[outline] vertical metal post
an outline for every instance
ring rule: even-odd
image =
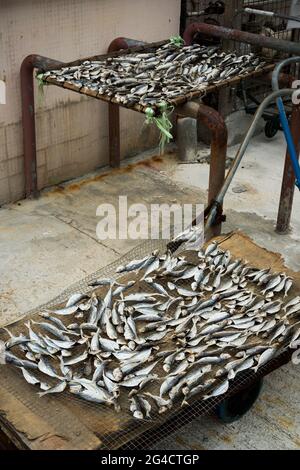
[[[237,11],[239,11],[243,9],[244,0],[229,0],[225,2],[225,11],[223,17],[223,26],[228,28],[232,28],[233,26],[233,22]],[[223,49],[229,51],[231,51],[235,49],[234,43],[230,40],[224,39],[222,43]],[[240,29],[241,25],[241,17],[239,16],[236,21],[235,25],[234,26],[236,29]]]
[[[34,87],[33,78],[33,73],[35,68],[46,70],[46,69],[57,68],[63,65],[63,63],[50,58],[32,54],[23,59],[20,70],[21,93],[22,115],[23,139],[24,163],[25,187],[25,197],[36,197],[38,194],[37,171],[36,138],[35,119]]]
[[[209,181],[208,204],[210,205],[215,199],[223,185],[225,176],[225,172],[227,149],[227,140],[228,138],[226,125],[223,118],[216,110],[201,103],[193,101],[191,101],[181,106],[179,106],[174,110],[179,117],[190,117],[198,120],[198,122],[205,126],[205,128],[211,132],[211,151],[210,166]],[[222,222],[219,217],[217,224],[211,227],[211,236],[216,236],[221,234]],[[222,207],[220,207],[220,215],[221,217]]]
[[[181,6],[180,23],[180,35],[182,36],[184,32],[186,27],[187,17],[187,0],[181,0]]]
[[[36,149],[35,113],[33,76],[34,64],[34,56],[28,56],[22,62],[20,75],[21,85],[22,113],[23,138],[24,156],[25,191],[25,197],[29,197],[31,196],[36,197],[38,192],[37,189],[37,172]]]
[[[109,162],[111,167],[116,168],[120,167],[121,158],[120,137],[120,110],[118,104],[108,103],[108,113],[109,135]],[[108,53],[129,49],[129,48],[143,45],[147,43],[130,38],[118,37],[111,42],[108,48]]]
[[[277,232],[281,234],[287,233],[290,227],[290,223],[293,204],[294,193],[295,189],[295,175],[293,169],[292,163],[288,151],[287,152],[285,162],[282,185],[279,208],[276,229]],[[299,155],[300,148],[300,105],[296,105],[298,106],[293,106],[291,120],[291,130],[295,146]]]
[[[231,87],[220,88],[218,95],[218,110],[224,119],[231,113],[233,108],[232,103],[232,92]],[[237,10],[238,12],[243,6],[243,0],[230,0],[225,2],[225,11],[223,17],[223,26],[231,28],[233,23],[233,19]],[[223,49],[227,51],[231,51],[235,49],[234,41],[226,40],[226,38],[223,42]],[[241,21],[240,15],[238,18],[239,24],[234,26],[238,29],[240,29]]]
[[[110,165],[112,168],[116,168],[120,166],[120,159],[121,161],[120,152],[120,110],[118,104],[109,103],[108,108],[109,133],[109,155]]]

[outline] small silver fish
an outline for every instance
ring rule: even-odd
[[[124,265],[119,266],[116,270],[117,273],[129,272],[137,270],[141,268],[149,258],[148,256],[145,257],[139,260],[134,260],[128,263],[127,265],[123,266]]]
[[[72,307],[80,301],[86,298],[86,294],[78,293],[74,293],[76,294],[71,295],[66,304],[66,308]]]
[[[130,403],[130,410],[132,413],[134,417],[134,418],[142,420],[144,419],[144,416],[141,410],[141,406],[137,398],[133,396],[133,397],[129,399]]]
[[[66,333],[60,330],[55,326],[50,323],[44,322],[37,322],[33,320],[32,323],[33,323],[39,326],[44,330],[52,334],[62,341],[69,340],[68,336],[66,336]]]
[[[147,418],[151,418],[151,412],[152,408],[151,405],[148,400],[147,400],[141,396],[138,396],[137,398],[140,404],[143,411],[144,411],[145,415]]]
[[[67,383],[66,381],[62,381],[60,382],[54,386],[43,392],[39,392],[38,395],[41,397],[47,394],[49,394],[62,393],[65,389],[67,385]]]
[[[7,364],[11,364],[21,368],[22,367],[26,369],[37,369],[38,365],[34,362],[29,360],[24,360],[20,359],[9,351],[5,351],[3,357],[5,363]]]
[[[56,310],[53,310],[53,313],[57,315],[68,316],[68,315],[72,315],[78,311],[79,307],[80,306],[74,305],[72,305],[70,306]]]
[[[88,356],[88,352],[86,351],[84,351],[84,352],[76,356],[69,358],[71,359],[64,360],[64,365],[67,366],[77,364],[86,360]]]
[[[285,311],[289,308],[294,306],[298,304],[300,305],[300,296],[298,296],[294,298],[287,303],[283,308]]]
[[[282,335],[283,335],[283,334],[286,330],[286,326],[283,324],[279,326],[274,333],[271,338],[269,342],[270,343],[271,343],[277,338]]]
[[[9,333],[10,335],[10,339],[5,342],[5,349],[7,350],[12,348],[16,346],[22,345],[28,343],[30,340],[31,339],[27,337],[22,334],[18,335],[20,336],[15,336]],[[7,329],[6,331],[8,331]]]
[[[177,384],[181,377],[181,375],[171,375],[166,378],[161,385],[160,390],[160,397],[162,397],[165,395]]]
[[[147,293],[134,293],[136,294],[131,294],[125,297],[124,296],[123,302],[153,302],[157,299],[151,294]],[[158,295],[156,294],[154,294],[154,295]]]
[[[152,393],[146,392],[142,395],[149,397],[155,402],[159,409],[159,413],[163,413],[164,412],[171,407],[172,401],[169,399],[165,399],[160,396],[154,395]]]
[[[278,276],[273,277],[268,283],[265,288],[262,292],[263,296],[268,290],[272,290],[276,287],[277,287],[281,280],[281,276],[280,275],[276,275]]]
[[[229,382],[227,379],[218,386],[210,393],[206,395],[204,395],[203,399],[205,400],[211,397],[214,397],[219,396],[224,394],[228,391],[229,387]]]
[[[288,294],[290,290],[293,285],[293,280],[291,278],[287,278],[286,280],[285,287],[285,292],[284,296],[286,297]]]
[[[70,389],[71,392],[80,397],[88,401],[95,403],[111,405],[115,405],[115,401],[114,397],[108,395],[108,393],[104,393],[104,390],[99,387],[98,388],[98,389],[93,390],[85,389],[87,390],[78,391],[72,390]]]
[[[276,348],[269,348],[263,352],[259,357],[258,363],[254,369],[254,370],[256,373],[258,369],[267,362],[273,358],[276,353]]]
[[[45,374],[51,377],[56,378],[63,380],[63,378],[58,375],[56,371],[53,367],[48,361],[45,357],[41,357],[37,365],[38,369]]]
[[[139,386],[145,379],[149,380],[153,380],[159,377],[156,375],[139,375],[137,376],[131,377],[124,380],[125,381],[120,382],[120,386],[125,387],[129,387],[131,388]]]
[[[40,380],[34,376],[31,372],[27,371],[24,367],[21,367],[21,370],[24,377],[26,381],[30,384],[34,385],[40,383]]]

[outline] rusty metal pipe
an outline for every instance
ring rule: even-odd
[[[275,90],[279,90],[279,84],[281,72],[283,68],[287,66],[292,64],[299,63],[300,61],[300,57],[290,57],[277,64],[272,74],[272,88],[275,92]]]
[[[292,211],[295,188],[295,175],[291,159],[287,149],[283,176],[279,208],[276,227],[276,231],[281,234],[285,234],[289,231]],[[298,157],[300,150],[300,136],[299,132],[300,128],[300,105],[294,107],[293,105],[291,119],[291,132]]]
[[[146,44],[145,42],[136,40],[130,38],[118,37],[111,42],[108,48],[108,53],[115,52],[125,49],[124,50],[134,47],[142,46]]]
[[[193,44],[192,43],[193,38],[196,33],[201,33],[206,35],[239,42],[246,43],[253,45],[285,52],[292,54],[300,55],[300,44],[295,42],[288,41],[275,38],[271,38],[263,35],[259,35],[247,32],[204,23],[193,23],[187,27],[184,33],[183,37],[187,45]]]
[[[292,88],[292,86],[293,82],[297,79],[292,75],[291,75],[284,73],[280,73],[278,76],[278,81],[281,86],[287,88]],[[269,72],[269,73],[260,77],[260,80],[264,82],[269,85],[272,80],[273,72]]]
[[[225,177],[225,173],[227,150],[227,144],[228,136],[226,124],[222,116],[214,109],[199,102],[192,101],[176,108],[175,112],[182,117],[190,117],[195,119],[207,128],[211,133],[211,155],[210,166],[209,183],[208,204],[210,205],[215,199],[223,185]],[[219,235],[221,232],[221,221],[219,220],[212,228],[213,235]]]
[[[109,163],[112,168],[116,168],[120,167],[121,158],[120,137],[120,109],[119,105],[113,103],[109,103],[108,106],[109,139]],[[128,49],[134,47],[145,45],[146,43],[132,39],[128,38],[118,37],[110,43],[108,49],[108,53],[115,52]]]
[[[26,57],[22,62],[20,72],[21,90],[22,112],[23,141],[25,185],[25,197],[36,197],[38,193],[37,184],[37,169],[36,146],[35,117],[33,72],[35,68],[45,71],[45,70],[58,67],[63,65],[63,63],[49,58],[34,54]]]

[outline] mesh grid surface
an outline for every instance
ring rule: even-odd
[[[287,20],[280,18],[252,14],[247,12],[243,12],[243,8],[251,8],[290,16],[291,0],[235,0],[231,3],[234,14],[229,20],[226,14],[219,15],[215,14],[200,15],[209,5],[215,3],[208,0],[188,0],[186,9],[187,13],[186,22],[186,26],[193,22],[201,21],[210,22],[214,21],[219,25],[243,30],[257,34],[262,34],[279,39],[286,40],[295,41],[299,40],[299,35],[298,30],[292,31],[287,31]],[[276,57],[276,61],[282,59],[289,55],[282,52],[278,52],[265,48],[260,53],[269,59]],[[251,46],[235,42],[234,49],[244,53]],[[227,8],[229,3],[225,2],[225,8],[227,4]],[[194,16],[198,12],[200,16]],[[193,16],[187,16],[192,13]]]
[[[67,407],[84,422],[89,429],[95,432],[101,421],[101,449],[150,449],[160,439],[166,435],[170,435],[199,416],[213,412],[218,404],[225,399],[250,386],[257,380],[288,361],[291,356],[291,351],[283,351],[277,357],[260,368],[258,372],[246,371],[239,374],[235,380],[231,382],[230,388],[226,394],[203,401],[196,398],[189,400],[189,406],[180,407],[180,403],[175,403],[174,407],[167,413],[160,415],[156,411],[152,413],[152,419],[143,421],[133,420],[127,412],[117,413],[108,407],[96,405],[82,400],[67,391],[50,399]],[[38,308],[27,313],[25,317],[34,317],[39,311],[56,306],[62,303],[72,294],[76,292],[86,293],[91,290],[90,283],[98,278],[114,276],[116,267],[132,260],[141,258],[146,254],[156,250],[164,254],[167,244],[165,240],[150,240],[136,247],[120,259],[88,276],[79,282],[71,286],[54,299]],[[28,402],[22,391],[23,378],[18,371],[14,371],[16,381],[13,385],[3,382],[3,386],[28,407]],[[32,387],[30,408],[41,414],[39,399]],[[182,248],[172,241],[168,246],[173,253],[179,253]],[[19,324],[16,329],[21,331]]]

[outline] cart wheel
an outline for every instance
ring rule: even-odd
[[[253,385],[246,389],[239,392],[233,396],[221,403],[217,408],[217,416],[222,422],[227,424],[232,423],[238,420],[248,412],[254,404],[259,396],[263,383],[263,379],[258,379]]]
[[[278,116],[267,121],[266,125],[265,126],[265,134],[267,138],[274,138],[280,128],[280,122],[278,118]]]

